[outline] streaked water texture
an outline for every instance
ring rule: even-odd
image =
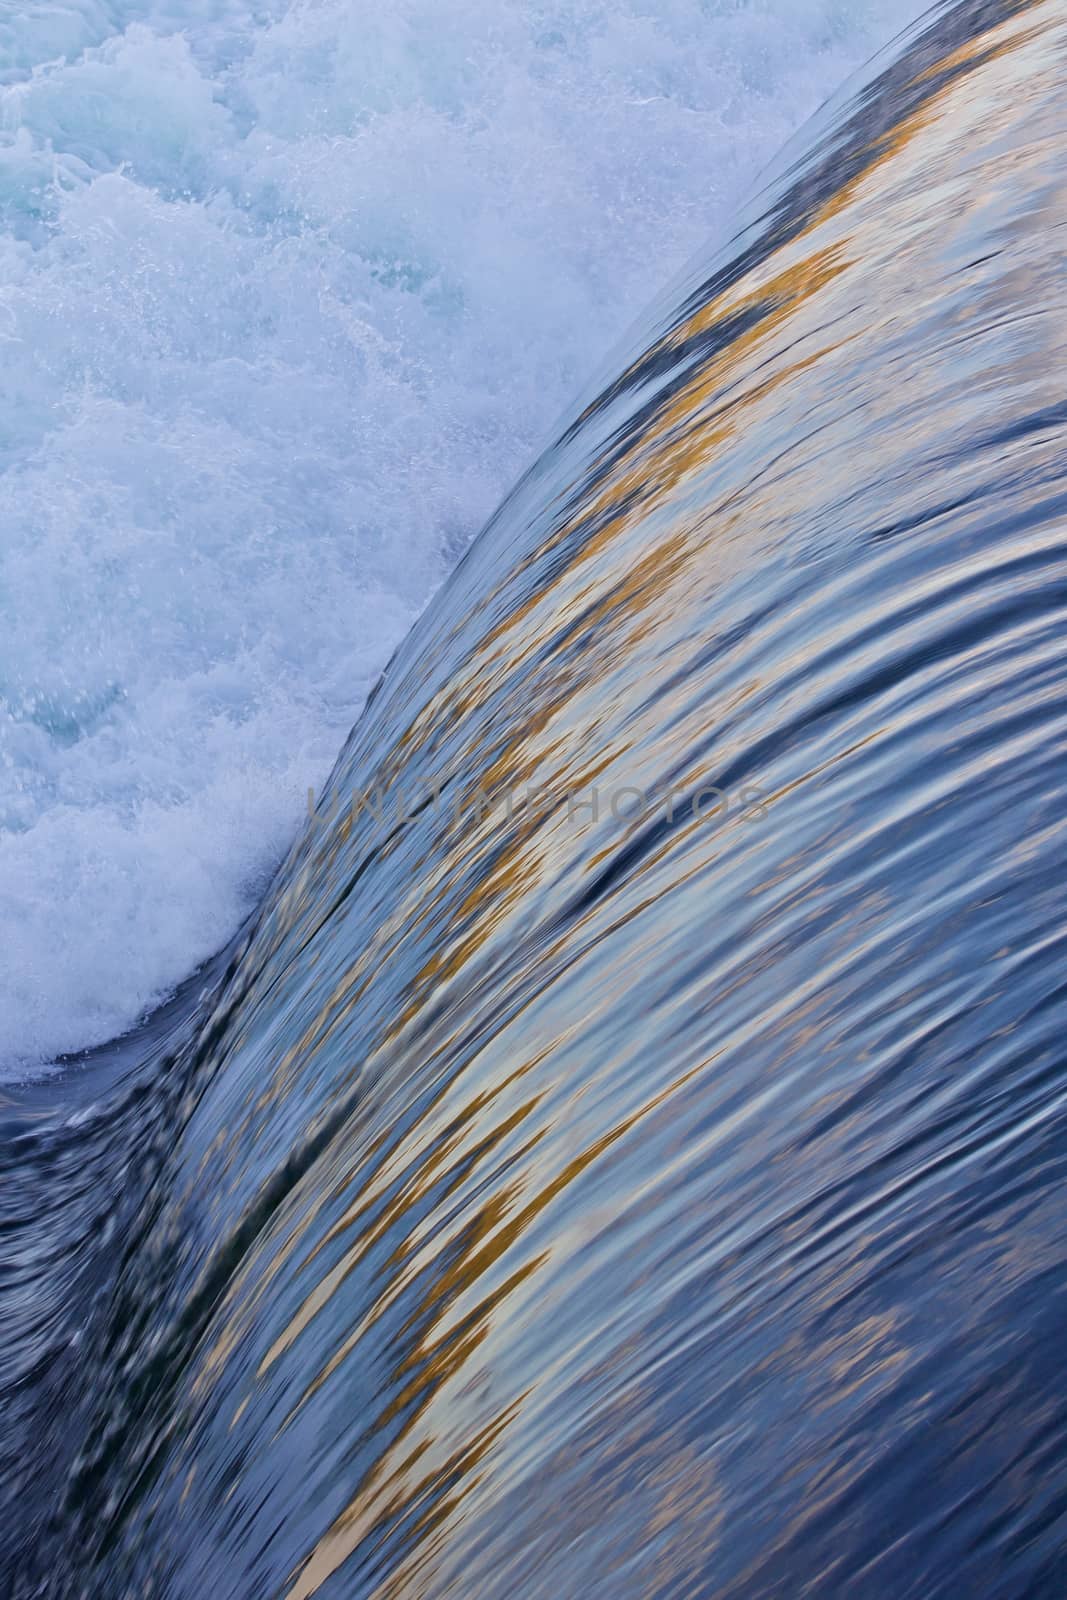
[[[1059,0],[971,0],[942,8],[898,57],[828,113],[745,215],[733,243],[685,277],[484,532],[396,654],[348,742],[310,824],[236,945],[140,1037],[8,1102],[4,1148],[0,1470],[9,1591],[17,1597],[437,1600],[449,1597],[1063,1596],[1067,1575],[1067,1006],[1064,884],[1067,546],[1067,128],[1067,14]],[[594,787],[649,795],[629,820],[567,805]],[[692,801],[705,786],[761,795],[761,807],[696,817]],[[354,798],[402,791],[408,815],[379,820]],[[545,794],[511,809],[473,804],[529,784]]]
[[[557,425],[579,386],[667,277],[728,222],[774,150],[844,77],[923,7],[919,0],[52,0],[1,0],[0,34],[0,1082],[38,1072],[53,1056],[111,1039],[227,942],[258,903],[375,679],[422,606]]]

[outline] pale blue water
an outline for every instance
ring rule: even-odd
[[[0,42],[0,1077],[117,1034],[224,942],[253,907],[391,649],[632,317],[689,255],[723,233],[759,169],[836,84],[921,8],[914,0],[367,0],[31,5],[1,0]]]

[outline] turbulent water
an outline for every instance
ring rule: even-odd
[[[117,1034],[225,943],[256,904],[299,826],[308,784],[320,787],[369,687],[429,595],[529,461],[625,324],[731,213],[763,163],[845,75],[923,7],[919,0],[198,0],[0,0],[0,1081]]]
[[[966,0],[941,7],[896,56],[825,114],[742,218],[735,238],[674,288],[469,551],[388,665],[286,863],[234,944],[143,1030],[62,1078],[7,1094],[0,1152],[0,1571],[12,1596],[263,1600],[815,1595],[1061,1597],[1067,1588],[1067,910],[1063,851],[1067,829],[1067,275],[1067,12],[1061,0]]]

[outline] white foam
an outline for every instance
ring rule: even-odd
[[[224,940],[255,900],[392,647],[619,332],[684,259],[721,228],[762,164],[844,75],[922,8],[905,0],[328,0],[309,5],[230,0],[63,0],[4,11],[0,37],[0,1064],[9,1075],[127,1028]]]

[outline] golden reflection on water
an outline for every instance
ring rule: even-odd
[[[652,354],[679,348],[742,310],[762,313],[749,330],[692,370],[622,448],[593,464],[602,475],[523,562],[540,570],[553,546],[568,557],[494,625],[396,743],[397,771],[447,718],[460,732],[450,762],[489,793],[537,780],[559,793],[640,771],[661,772],[669,744],[697,749],[723,713],[735,718],[761,686],[741,679],[726,702],[684,680],[658,697],[647,692],[690,652],[710,595],[738,565],[730,545],[776,547],[782,525],[803,523],[807,507],[849,492],[849,480],[889,475],[914,443],[893,421],[910,401],[890,389],[865,398],[862,463],[839,448],[857,429],[842,375],[882,361],[892,322],[922,318],[891,266],[906,239],[908,275],[933,282],[953,210],[1005,180],[997,153],[961,174],[954,154],[1003,136],[1029,155],[1036,131],[1054,115],[1060,80],[1048,69],[1049,31],[1062,43],[1063,25],[1040,6],[959,50],[948,66],[977,65],[977,74],[951,79],[879,143],[866,167],[822,204],[795,239],[667,332]],[[257,1382],[316,1327],[358,1264],[382,1239],[394,1239],[382,1290],[314,1373],[301,1407],[357,1352],[370,1326],[396,1301],[408,1306],[379,1428],[403,1413],[403,1425],[292,1581],[290,1600],[310,1595],[360,1547],[372,1546],[394,1516],[424,1507],[410,1533],[418,1552],[383,1581],[382,1595],[435,1591],[432,1554],[469,1496],[494,1496],[485,1467],[551,1370],[507,1365],[507,1320],[536,1316],[535,1281],[551,1261],[555,1236],[570,1250],[567,1192],[645,1117],[670,1104],[708,1068],[702,1060],[592,1139],[579,1131],[610,1114],[608,1098],[583,1118],[598,1078],[561,1085],[559,1064],[624,1001],[628,973],[615,969],[576,998],[556,999],[547,980],[500,1036],[467,1053],[460,1075],[442,1075],[401,1158],[392,1156],[297,1265],[298,1277],[315,1272],[323,1250],[349,1237],[258,1364]],[[464,1054],[463,1027],[477,1010],[479,990],[522,944],[524,911],[538,892],[611,857],[611,842],[575,866],[576,831],[566,827],[555,817],[473,820],[434,879],[414,883],[284,1059],[273,1092],[284,1093],[289,1072],[334,1035],[411,930],[450,918],[452,932],[432,944],[377,1049],[398,1052],[432,998],[449,989],[453,1022],[428,1039],[421,1074]],[[695,823],[666,838],[626,905],[593,908],[525,952],[551,977],[585,958],[619,922],[653,918],[648,934],[631,931],[631,953],[655,956],[657,906],[704,872],[720,847]],[[809,1343],[795,1332],[774,1357],[822,1377],[816,1406],[825,1412],[891,1380],[909,1353],[892,1309]],[[669,1435],[641,1436],[627,1444],[634,1465],[650,1449],[664,1489],[648,1525],[675,1529],[659,1578],[666,1593],[692,1554],[685,1503],[702,1553],[719,1517],[713,1463],[680,1438],[674,1463]],[[794,1050],[815,1045],[825,1025],[826,969],[774,1019],[764,1015],[767,1036]],[[829,437],[821,453],[788,419],[781,454],[766,461],[777,412],[798,393]],[[863,1137],[862,1118],[841,1114],[853,1091],[843,1082],[814,1097],[811,1108],[845,1144]],[[493,717],[502,734],[483,767],[486,728],[477,721],[462,743],[463,724],[501,684],[506,689]],[[778,1273],[813,1246],[809,1219],[801,1213],[781,1234]],[[751,894],[773,895],[795,879],[799,858],[784,853]],[[838,1297],[864,1255],[861,1236],[823,1288]],[[480,1362],[501,1364],[484,1403],[466,1391]],[[854,953],[856,909],[839,924],[840,972]],[[811,642],[802,639],[773,675],[802,674]],[[784,1145],[770,1152],[784,1192],[797,1155]],[[849,1479],[847,1462],[828,1472],[822,1494],[828,1504]],[[859,903],[859,921],[877,922],[885,902],[876,893]],[[403,1220],[433,1193],[434,1226]],[[916,398],[932,390],[940,374],[907,373]],[[463,896],[452,893],[457,876],[482,857]],[[743,968],[732,983],[733,999],[752,979]],[[533,674],[537,692],[523,705],[525,673]],[[570,629],[567,645],[554,655],[545,648]],[[493,1181],[475,1202],[479,1172]],[[799,774],[779,788],[783,798],[803,780]]]

